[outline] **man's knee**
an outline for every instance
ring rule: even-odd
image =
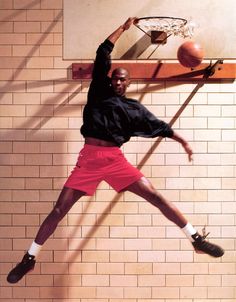
[[[60,220],[65,216],[67,212],[64,208],[56,206],[55,206],[52,211],[51,214],[55,220]]]

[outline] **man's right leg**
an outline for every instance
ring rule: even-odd
[[[68,212],[77,200],[85,194],[84,192],[65,187],[62,190],[54,208],[46,218],[40,227],[35,239],[27,253],[24,256],[21,262],[17,264],[15,268],[8,274],[7,279],[8,283],[15,283],[19,281],[25,274],[34,268],[36,260],[35,260],[42,246],[45,242],[55,230],[58,224],[62,219]]]

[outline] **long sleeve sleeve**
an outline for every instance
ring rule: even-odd
[[[151,138],[159,136],[164,137],[170,137],[170,139],[173,135],[173,129],[165,122],[159,119],[153,114],[143,106],[140,104],[141,109],[143,113],[139,115],[139,119],[135,121],[134,119],[133,130],[134,128],[133,133],[134,136],[149,137]]]
[[[110,55],[114,47],[114,44],[108,40],[105,40],[98,48],[96,54],[96,56],[94,64],[93,72],[92,76],[94,80],[97,80],[105,78],[108,74],[109,71],[111,67],[111,60]]]

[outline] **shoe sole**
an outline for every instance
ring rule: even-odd
[[[26,273],[19,279],[15,281],[9,280],[7,276],[7,279],[8,283],[14,284],[19,282],[22,278],[35,269],[33,268],[31,269]]]

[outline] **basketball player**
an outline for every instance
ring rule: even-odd
[[[88,94],[88,100],[84,110],[81,132],[85,139],[85,144],[79,155],[77,164],[66,182],[55,206],[40,227],[35,239],[20,263],[9,273],[7,280],[11,283],[16,283],[28,272],[33,269],[40,250],[45,242],[54,231],[61,220],[68,212],[78,199],[85,195],[93,195],[98,184],[103,180],[107,182],[118,192],[129,191],[140,196],[158,208],[162,214],[179,227],[185,234],[192,244],[196,252],[209,254],[214,257],[221,257],[224,253],[222,248],[205,240],[186,219],[180,211],[169,201],[158,192],[154,188],[148,179],[137,169],[126,160],[119,147],[133,136],[152,137],[168,137],[180,143],[191,161],[193,152],[187,141],[174,131],[168,124],[158,119],[141,104],[135,100],[127,98],[125,94],[129,81],[129,72],[122,68],[115,69],[112,73],[111,79],[108,75],[111,66],[110,55],[116,42],[123,32],[129,29],[131,25],[135,22],[135,18],[129,18],[126,22],[114,31],[98,48],[92,76],[92,80]]]

